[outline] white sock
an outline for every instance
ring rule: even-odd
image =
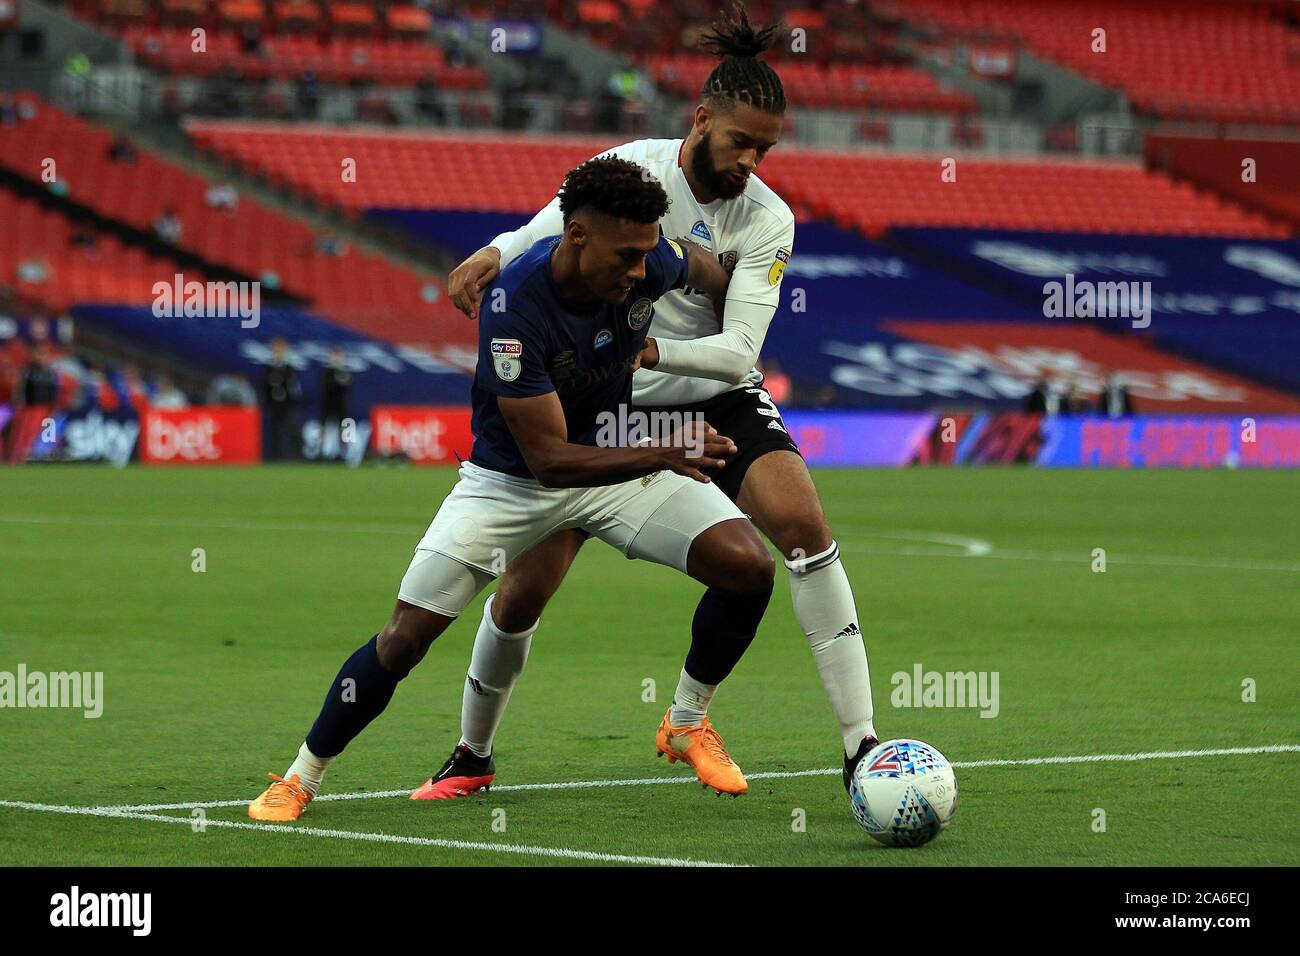
[[[846,754],[853,756],[865,735],[874,735],[872,698],[867,654],[849,581],[840,561],[838,545],[833,542],[825,552],[785,564],[791,573],[791,590],[795,614],[808,640],[822,681],[841,729]]]
[[[483,617],[477,632],[462,700],[462,742],[479,757],[490,756],[495,734],[505,711],[513,687],[524,668],[533,636],[540,623],[540,619],[525,631],[512,634],[500,630],[493,621],[491,609],[495,598],[494,593],[485,604]]]
[[[287,780],[295,774],[299,776],[301,785],[306,791],[315,796],[323,780],[324,774],[334,757],[324,758],[318,757],[312,753],[305,742],[301,746],[297,757],[283,776]]]
[[[703,723],[710,703],[718,685],[705,684],[694,679],[683,669],[680,674],[679,683],[675,692],[669,718],[671,724],[676,727],[687,726],[697,726]]]

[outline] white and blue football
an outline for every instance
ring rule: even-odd
[[[954,771],[949,761],[935,748],[919,740],[897,739],[884,742],[864,756],[857,766],[850,784],[850,800],[855,818],[865,831],[886,846],[916,847],[929,842],[951,822],[957,808],[958,792]]]

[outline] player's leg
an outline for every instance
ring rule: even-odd
[[[774,571],[772,556],[750,523],[716,486],[662,472],[645,485],[638,481],[591,493],[595,502],[587,528],[626,554],[681,570],[707,586],[693,616],[691,644],[672,702],[656,735],[657,751],[675,761],[681,758],[695,768],[701,782],[722,792],[740,794],[748,788],[743,776],[708,719],[707,710],[717,688],[750,646],[770,598]]]
[[[814,659],[842,732],[847,766],[850,770],[876,742],[868,660],[853,593],[814,484],[803,459],[791,450],[775,450],[755,458],[745,472],[736,502],[782,553],[791,577],[791,590],[795,614],[810,644]]]
[[[249,807],[250,816],[259,819],[296,819],[318,789],[326,767],[387,706],[399,682],[421,661],[431,644],[493,578],[492,563],[501,552],[508,561],[547,535],[562,519],[563,496],[466,464],[453,491],[447,496],[420,543],[399,588],[397,605],[386,627],[348,658],[332,683],[318,717],[284,780],[278,780]]]
[[[418,551],[403,581],[400,597],[385,627],[348,657],[336,675],[312,727],[288,770],[249,806],[249,816],[257,820],[282,821],[297,819],[318,791],[328,767],[347,745],[387,708],[400,681],[421,661],[434,640],[443,633],[463,608],[491,579],[491,574],[433,551]]]
[[[494,780],[493,742],[513,688],[523,670],[543,610],[560,585],[587,536],[577,529],[560,531],[526,551],[509,564],[494,595],[487,602],[477,631],[463,693],[460,741],[440,771],[417,793],[420,799],[441,799],[465,796],[485,787]]]

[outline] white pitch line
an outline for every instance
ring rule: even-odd
[[[1143,752],[1124,754],[1093,754],[978,760],[952,763],[958,769],[1015,766],[1060,765],[1108,762],[1130,762],[1150,760],[1287,753],[1300,753],[1300,744],[1275,744],[1250,747]],[[682,775],[627,779],[570,781],[493,786],[491,792],[511,792],[586,789],[650,785],[665,785],[698,783],[693,776]],[[246,805],[251,801],[246,797],[234,800],[157,804],[105,806],[82,808],[108,813],[193,809],[211,809]],[[315,801],[341,801],[403,797],[409,796],[412,787],[401,789],[320,795]],[[747,780],[781,779],[842,774],[842,768],[833,767],[798,771],[772,771],[747,774]]]
[[[490,843],[338,830],[304,826],[219,820],[204,820],[201,826],[250,830],[261,832],[286,833],[326,838],[411,845],[471,851],[478,851],[603,863],[682,867],[729,867],[733,864],[691,859],[607,853],[573,849],[497,843]],[[49,813],[96,816],[113,819],[124,819],[177,824],[194,825],[193,818],[101,808],[52,805],[16,801],[0,801],[0,808],[10,808]]]
[[[994,548],[986,552],[976,553],[966,550],[959,551],[909,547],[894,548],[840,541],[841,550],[856,553],[912,557],[929,557],[971,559],[993,559],[1036,562],[1044,561],[1087,564],[1094,559],[1087,551],[1047,551]],[[1245,559],[1187,556],[1108,554],[1107,561],[1114,564],[1160,567],[1177,567],[1253,571],[1300,572],[1300,562],[1279,562]]]

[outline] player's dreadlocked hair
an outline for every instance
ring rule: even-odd
[[[644,224],[656,223],[663,217],[669,207],[669,200],[661,184],[638,164],[611,156],[601,156],[585,162],[568,173],[559,193],[561,209],[566,226],[575,211],[585,207],[610,216]]]
[[[787,106],[781,79],[771,66],[757,58],[758,54],[770,48],[783,30],[783,24],[778,23],[759,28],[751,26],[743,3],[737,2],[731,15],[724,11],[721,22],[712,24],[712,30],[702,36],[699,46],[704,50],[724,59],[709,75],[701,91],[702,99],[711,106],[726,108],[739,101],[769,113],[782,114]]]

